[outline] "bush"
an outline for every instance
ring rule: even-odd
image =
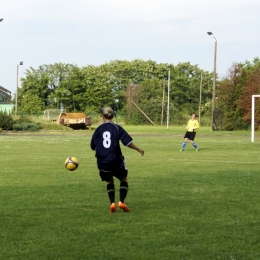
[[[12,130],[12,128],[14,121],[12,117],[5,112],[0,111],[0,128],[2,128],[2,130]]]
[[[15,124],[28,123],[32,123],[32,121],[29,117],[25,116],[20,116],[19,118],[15,120]]]
[[[16,131],[37,131],[41,129],[42,128],[41,123],[37,122],[33,122],[29,117],[25,116],[20,116],[19,118],[15,120],[13,126],[12,124],[12,129]]]
[[[28,123],[24,122],[20,124],[13,124],[13,130],[20,131],[37,131],[41,129],[42,128],[40,123]]]
[[[21,130],[20,125],[21,124],[13,124],[13,130],[20,131]]]

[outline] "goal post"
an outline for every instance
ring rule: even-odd
[[[252,95],[252,104],[251,119],[251,142],[254,142],[254,126],[255,122],[254,124],[255,118],[255,98],[259,98],[260,96],[260,95]]]

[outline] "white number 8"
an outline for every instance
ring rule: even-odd
[[[103,133],[103,145],[105,148],[109,148],[111,144],[111,136],[110,132],[106,131]]]

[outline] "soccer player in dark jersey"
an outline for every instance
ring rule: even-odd
[[[90,145],[92,150],[95,150],[96,154],[95,155],[97,159],[97,167],[98,167],[100,176],[102,181],[106,181],[107,185],[107,190],[109,199],[111,204],[110,207],[110,212],[113,213],[116,211],[115,196],[115,192],[114,177],[120,180],[120,199],[118,205],[119,208],[126,212],[129,212],[129,208],[127,206],[124,202],[127,195],[128,189],[128,181],[127,179],[128,171],[125,164],[124,157],[121,151],[119,140],[124,145],[139,152],[143,157],[144,151],[133,143],[133,140],[129,134],[119,125],[113,123],[112,120],[114,116],[113,110],[109,107],[104,107],[102,110],[103,123],[96,129],[92,137]]]

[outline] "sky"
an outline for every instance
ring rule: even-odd
[[[233,63],[251,61],[260,55],[260,32],[259,28],[260,20],[260,0],[254,0],[177,0],[43,0],[0,0],[0,18],[4,19],[0,24],[0,85],[15,94],[18,77],[18,87],[22,86],[19,78],[26,77],[25,71],[31,68],[37,69],[40,65],[59,63],[73,64],[82,67],[89,65],[97,66],[115,60],[126,60],[131,61],[135,59],[152,60],[158,63],[169,63],[175,65],[185,62],[189,62],[203,70],[212,72],[214,67],[214,54],[215,38],[217,42],[217,59],[216,64],[218,77],[224,77]],[[24,65],[17,67],[22,60]],[[209,30],[214,36],[208,35]]]

